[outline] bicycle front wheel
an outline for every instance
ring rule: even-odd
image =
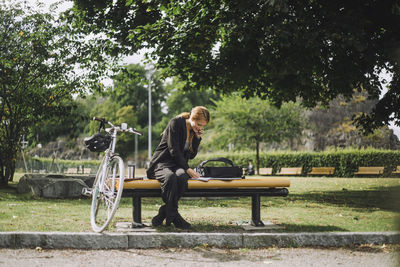
[[[117,156],[113,156],[109,162],[103,162],[100,167],[92,193],[91,220],[92,229],[96,232],[100,232],[104,231],[111,221],[119,205],[120,199],[122,195],[125,172],[123,160]]]

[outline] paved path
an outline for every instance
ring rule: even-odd
[[[117,250],[61,250],[25,249],[14,250],[8,249],[0,249],[0,266],[83,266],[175,266],[243,266],[247,267],[256,266],[326,266],[349,266],[353,267],[362,266],[397,267],[399,263],[398,258],[400,254],[379,246],[373,247],[360,247],[356,249],[334,249],[300,248],[292,249],[288,248],[250,249],[225,249],[198,247],[191,249],[170,248],[166,249],[139,249]]]

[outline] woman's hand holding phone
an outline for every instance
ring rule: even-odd
[[[204,133],[204,130],[200,129],[201,130],[195,131],[195,134],[198,139],[202,137]]]

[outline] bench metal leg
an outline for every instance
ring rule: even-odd
[[[251,225],[255,226],[259,226],[261,227],[265,225],[263,223],[260,219],[260,196],[259,194],[256,194],[252,195],[252,220]]]
[[[139,228],[144,227],[144,224],[142,223],[141,214],[141,197],[134,197],[136,196],[132,197],[133,209],[133,217],[132,228]]]

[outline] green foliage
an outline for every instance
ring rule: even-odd
[[[121,125],[121,123],[127,123],[128,127],[132,127],[138,129],[136,130],[142,131],[141,127],[135,127],[137,124],[137,117],[133,107],[131,105],[119,107],[118,103],[111,101],[111,99],[107,99],[105,102],[95,106],[91,112],[91,117],[100,117],[105,118],[111,122],[115,125]],[[124,157],[133,151],[134,151],[134,135],[127,133],[119,134],[117,144],[116,151]],[[94,134],[98,131],[100,124],[98,121],[89,120],[85,122],[89,124],[90,134]],[[106,128],[109,126],[105,124]]]
[[[220,95],[216,93],[209,89],[202,89],[187,91],[183,91],[184,82],[179,80],[175,77],[171,83],[167,84],[166,89],[168,93],[168,97],[166,102],[168,109],[167,115],[172,117],[183,112],[190,112],[194,106],[205,106],[210,109],[210,108],[215,106],[214,100],[215,101],[220,99]]]
[[[147,148],[148,122],[148,77],[146,77],[147,71],[140,65],[131,64],[121,68],[119,72],[113,77],[113,86],[104,92],[104,101],[94,106],[91,112],[91,116],[103,117],[115,124],[119,125],[123,122],[128,123],[128,125],[144,133],[144,136],[138,138],[138,144],[139,148]],[[161,81],[158,72],[154,72],[151,77],[152,109],[152,122],[153,126],[163,118],[162,104],[165,100],[167,94]],[[135,145],[135,136],[131,134],[122,134],[118,137],[117,150],[122,156],[126,156],[134,151]],[[91,134],[97,131],[99,123],[92,121],[89,128]],[[161,133],[155,126],[155,131],[152,127],[153,138]]]
[[[300,138],[305,125],[305,122],[302,110],[298,104],[290,103],[284,103],[280,109],[272,105],[269,101],[256,97],[244,99],[237,95],[233,95],[228,97],[224,97],[220,100],[215,102],[216,107],[212,112],[211,129],[207,135],[204,144],[205,148],[221,149],[226,148],[228,144],[232,144],[236,147],[250,149],[255,149],[258,156],[260,143],[270,144],[276,142],[278,143],[284,140]],[[258,157],[256,157],[256,165],[258,168]]]
[[[303,176],[311,171],[312,167],[335,167],[335,177],[353,177],[359,166],[384,166],[385,170],[384,177],[388,177],[388,175],[400,165],[400,151],[365,149],[360,150],[350,149],[343,150],[338,150],[322,152],[264,152],[260,153],[260,167],[273,167],[273,173],[278,172],[283,167],[303,167]],[[245,168],[251,159],[254,163],[256,159],[256,154],[252,152],[222,152],[218,153],[201,153],[194,159],[189,162],[192,167],[198,166],[202,161],[213,158],[220,157],[225,157],[231,159],[235,165]]]
[[[30,7],[25,3],[23,9],[21,4],[13,2],[9,3],[1,2],[0,7],[0,83],[2,87],[0,91],[0,150],[0,186],[5,185],[12,179],[14,173],[16,154],[20,147],[20,140],[23,133],[29,132],[30,128],[40,121],[57,117],[69,116],[71,109],[71,100],[73,94],[83,93],[87,90],[96,90],[100,88],[99,79],[108,73],[109,69],[115,61],[101,52],[108,44],[97,45],[95,38],[85,40],[84,35],[79,34],[65,22],[58,21],[49,13],[42,13]]]
[[[96,117],[105,118],[110,121],[112,122],[116,121],[116,114],[119,108],[118,104],[114,102],[109,99],[106,99],[105,101],[93,107],[93,108],[90,113],[92,118],[96,116]],[[89,125],[89,133],[92,134],[98,131],[99,126],[99,122],[90,120],[92,121],[88,121]]]
[[[347,147],[372,147],[380,149],[390,149],[394,150],[400,147],[398,139],[387,126],[379,128],[367,135],[363,135],[362,131],[354,126],[354,117],[362,113],[367,113],[371,112],[373,107],[377,102],[377,100],[370,100],[367,93],[364,91],[359,93],[354,94],[351,100],[346,100],[344,97],[340,96],[330,102],[328,106],[323,106],[319,105],[309,112],[308,115],[313,135],[314,150],[322,151],[330,147],[342,148]]]
[[[301,97],[305,106],[312,107],[321,102],[326,105],[339,94],[350,98],[356,90],[366,89],[371,97],[376,99],[385,91],[379,80],[379,72],[386,70],[393,75],[385,96],[381,98],[370,116],[364,115],[358,119],[359,124],[373,129],[394,120],[400,125],[399,107],[400,63],[399,45],[400,41],[400,7],[397,0],[379,1],[372,0],[360,1],[291,1],[287,0],[267,1],[260,0],[252,1],[224,0],[217,1],[203,0],[179,1],[106,1],[101,4],[96,1],[76,0],[74,12],[75,19],[94,32],[103,32],[117,41],[115,49],[122,53],[133,53],[142,48],[152,48],[150,55],[157,60],[160,69],[165,69],[166,75],[179,77],[185,84],[185,88],[211,88],[216,91],[227,93],[238,91],[246,97],[256,95],[271,99],[278,105],[286,101],[295,101],[297,97]]]
[[[202,89],[186,91],[183,90],[184,82],[180,81],[175,77],[171,83],[166,84],[166,90],[168,94],[168,98],[166,99],[167,113],[163,115],[162,120],[155,126],[156,130],[156,133],[161,133],[165,128],[170,120],[174,117],[184,112],[190,112],[193,107],[198,106],[205,106],[209,109],[212,109],[215,105],[214,101],[220,99],[220,95],[214,92],[210,89]]]
[[[108,90],[107,94],[109,95],[110,99],[120,107],[131,105],[137,117],[136,127],[139,126],[143,128],[148,126],[148,79],[146,76],[147,72],[142,65],[131,64],[130,65],[123,67],[118,74],[113,77],[114,86]],[[167,94],[161,81],[159,73],[155,72],[151,77],[152,85],[151,83],[152,103],[152,123],[160,121],[163,115],[162,108],[162,104],[165,100]]]
[[[228,97],[224,97],[220,100],[215,102],[216,107],[212,111],[213,119],[210,126],[212,130],[210,144],[217,148],[226,148],[229,143],[234,143],[237,147],[256,148],[257,143],[263,142],[267,143],[280,142],[285,139],[296,138],[300,137],[305,124],[303,119],[301,107],[293,103],[286,103],[279,109],[274,106],[268,101],[256,97],[244,99],[237,95]]]
[[[93,106],[89,104],[95,102],[90,96],[85,99],[79,98],[75,100],[67,100],[60,103],[62,105],[65,112],[69,116],[61,116],[56,114],[46,119],[39,121],[32,126],[31,131],[28,137],[29,144],[46,143],[56,140],[59,136],[65,136],[71,139],[76,138],[83,134],[88,122],[91,120],[90,116],[90,112]]]

